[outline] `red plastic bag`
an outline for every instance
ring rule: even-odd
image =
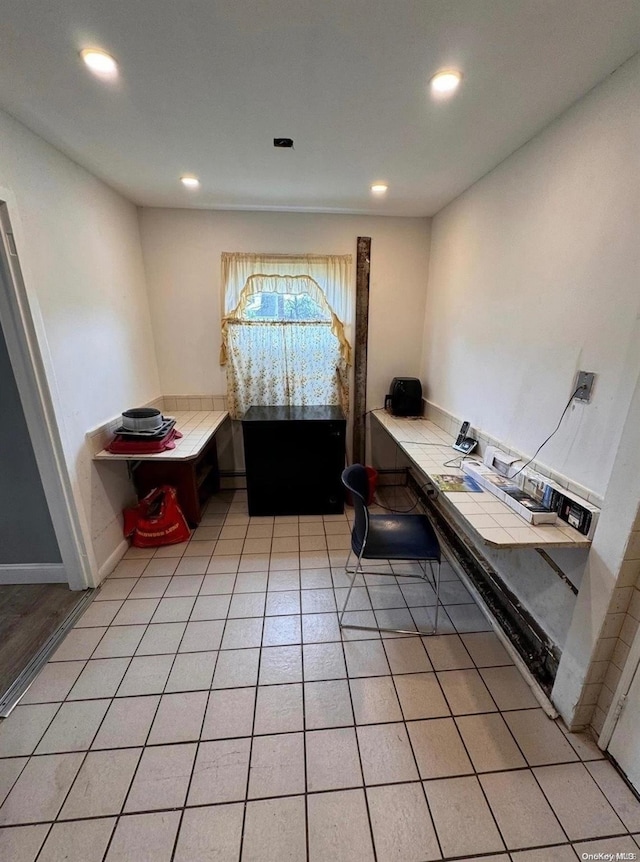
[[[183,542],[189,539],[190,531],[177,501],[176,488],[165,485],[150,491],[135,507],[124,510],[124,535],[132,538],[132,544],[137,547],[155,547]]]

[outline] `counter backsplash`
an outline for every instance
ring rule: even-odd
[[[225,395],[163,395],[143,404],[123,405],[123,409],[134,407],[152,407],[160,410],[168,416],[174,411],[223,411],[227,409],[226,405],[227,400]],[[96,454],[106,447],[113,437],[117,428],[121,426],[121,415],[118,415],[99,426],[89,431],[86,436],[92,455]]]
[[[533,461],[533,467],[538,471],[569,491],[587,500],[594,505],[601,508],[603,504],[603,498],[584,486],[580,485],[564,475],[552,470],[538,461]],[[423,398],[424,406],[424,416],[452,435],[457,436],[463,420],[429,401]],[[510,447],[500,440],[476,428],[472,424],[471,433],[478,441],[478,448],[476,452],[482,456],[487,446],[496,446],[506,453],[518,456],[524,460],[528,460],[528,455]]]

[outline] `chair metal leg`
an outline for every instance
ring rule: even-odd
[[[377,626],[369,626],[344,623],[343,619],[356,578],[359,574],[363,575],[370,574],[375,575],[381,573],[375,572],[365,572],[362,568],[362,556],[358,557],[356,564],[352,570],[348,568],[352,552],[350,550],[345,566],[345,573],[352,575],[351,581],[343,607],[339,615],[339,628],[379,632],[385,632],[398,634],[426,636],[437,634],[439,605],[440,601],[439,595],[440,587],[440,561],[438,561],[437,575],[433,569],[434,560],[418,561],[422,570],[423,575],[408,575],[404,577],[414,578],[429,583],[429,576],[427,572],[425,563],[428,562],[436,596],[434,627],[432,631],[410,630]],[[373,611],[375,618],[375,609]],[[365,579],[365,587],[367,586]]]
[[[342,620],[347,607],[348,603],[358,572],[359,564],[359,559],[352,571],[349,568],[349,562],[352,555],[352,551],[350,548],[344,570],[346,574],[352,574],[352,577],[344,604],[339,616],[339,627],[343,626]]]
[[[440,600],[439,596],[440,588],[441,562],[442,561],[438,560],[437,575],[433,575],[433,565],[431,561],[429,561],[430,569],[434,578],[436,599],[435,611],[434,628],[433,634],[437,634],[438,619]]]

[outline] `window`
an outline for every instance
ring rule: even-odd
[[[226,312],[223,318],[221,362],[227,366],[228,401],[231,415],[238,419],[251,405],[291,405],[338,404],[348,411],[348,371],[351,349],[345,333],[345,324],[329,300],[330,294],[344,316],[350,305],[348,277],[350,257],[303,257],[239,255],[223,254],[223,271]]]
[[[331,318],[329,311],[320,307],[307,293],[297,294],[256,293],[249,299],[244,310],[244,319],[251,321],[281,321],[298,322],[303,321],[330,322]]]

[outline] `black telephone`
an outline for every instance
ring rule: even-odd
[[[467,420],[462,425],[459,433],[453,446],[454,449],[468,455],[474,450],[477,445],[477,440],[467,436],[470,424]]]

